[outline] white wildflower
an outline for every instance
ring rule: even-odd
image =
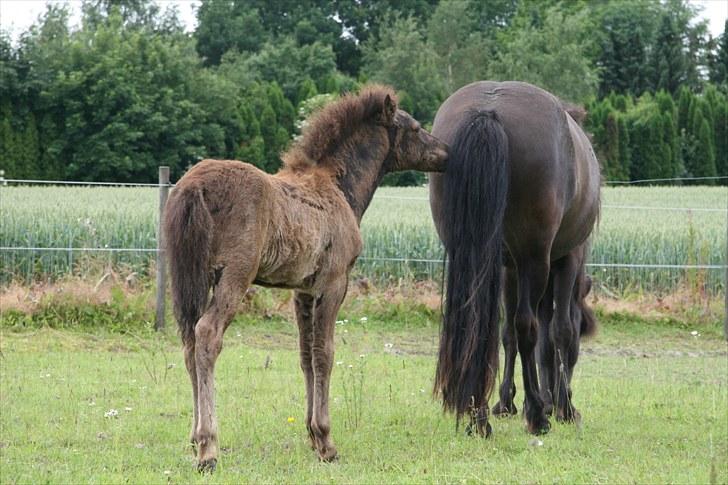
[[[366,316],[365,317],[361,317],[360,320],[360,322],[367,322],[367,320],[368,320]]]
[[[110,410],[104,413],[104,417],[109,418],[114,418],[118,417],[119,412],[115,409],[110,409]]]

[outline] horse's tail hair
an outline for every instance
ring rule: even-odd
[[[194,328],[207,306],[210,286],[209,271],[209,264],[211,248],[211,234],[213,223],[211,215],[205,203],[201,188],[180,188],[173,191],[165,207],[163,227],[165,248],[170,270],[170,280],[174,312],[182,339],[185,343],[194,341]]]
[[[434,392],[442,394],[444,410],[456,412],[458,422],[466,412],[476,412],[486,405],[494,386],[498,367],[498,335],[503,257],[503,224],[508,186],[508,139],[501,123],[493,111],[478,111],[467,114],[450,146],[448,164],[443,180],[443,216],[442,234],[448,257],[444,313]]]

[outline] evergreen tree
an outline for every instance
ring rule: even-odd
[[[599,92],[603,97],[611,92],[639,95],[647,88],[650,76],[647,63],[648,51],[655,27],[654,22],[656,6],[654,2],[625,0],[618,3],[605,3],[603,8],[599,46],[600,52],[596,62],[601,69]]]
[[[624,115],[620,114],[617,118],[618,124],[619,150],[618,149],[619,172],[614,174],[615,180],[629,180],[629,176],[632,164],[631,160],[630,139],[630,135],[627,127],[627,123]]]
[[[652,88],[656,90],[663,89],[671,93],[675,93],[683,82],[687,80],[687,63],[682,39],[674,18],[669,11],[663,14],[654,45],[654,51],[652,55],[651,66],[653,70]]]
[[[715,107],[714,114],[715,163],[717,175],[722,176],[728,176],[728,99],[724,96]],[[728,184],[724,179],[723,183]]]
[[[697,134],[697,140],[694,170],[693,174],[697,177],[714,177],[717,175],[715,163],[715,152],[713,146],[713,134],[707,119],[703,118]],[[713,185],[715,182],[711,180],[700,181],[701,184]]]
[[[16,148],[16,139],[14,131],[11,124],[11,111],[9,102],[5,99],[0,108],[0,170],[4,170],[6,178],[21,178],[18,172],[18,166]]]
[[[714,56],[711,60],[709,67],[709,77],[711,82],[718,84],[728,84],[728,18],[724,24],[724,29],[722,34],[718,39]]]
[[[298,91],[296,104],[298,105],[302,102],[318,94],[315,82],[308,77],[301,85]]]

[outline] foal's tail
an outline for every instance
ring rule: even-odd
[[[441,392],[445,409],[456,413],[458,420],[467,412],[476,412],[485,406],[494,386],[498,365],[498,334],[502,272],[503,224],[508,186],[508,139],[501,123],[493,111],[470,112],[465,118],[455,138],[450,144],[448,166],[444,175],[442,235],[449,259],[443,324],[435,383],[435,392]]]
[[[211,234],[213,222],[200,189],[181,187],[173,191],[166,205],[163,224],[164,238],[171,276],[171,287],[174,311],[183,342],[194,341],[194,328],[207,306],[210,285],[209,274],[209,263],[211,247]]]

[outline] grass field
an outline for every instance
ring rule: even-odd
[[[727,187],[608,187],[603,190],[604,209],[593,247],[591,261],[597,263],[668,264],[725,264]],[[110,248],[155,248],[158,195],[154,188],[23,187],[0,187],[0,247]],[[432,225],[426,188],[385,188],[379,189],[362,222],[362,231],[365,241],[364,251],[357,268],[360,273],[380,279],[417,278],[437,278],[441,269],[442,248]],[[41,280],[68,273],[72,267],[77,275],[98,264],[127,265],[139,272],[145,272],[154,253],[96,253],[2,250],[0,280],[6,282],[12,279]],[[688,278],[707,281],[710,289],[721,290],[723,273],[719,270],[687,273],[678,269],[594,269],[592,273],[600,271],[599,284],[614,291],[647,290],[672,291]],[[438,262],[380,261],[380,257],[433,260]],[[644,209],[627,209],[614,206],[640,207]],[[695,211],[680,211],[673,208],[691,208]]]
[[[725,483],[728,479],[728,373],[725,342],[716,328],[639,322],[632,318],[603,317],[601,332],[584,346],[574,379],[574,399],[584,418],[580,426],[553,423],[552,432],[536,441],[526,433],[520,417],[494,421],[494,436],[488,440],[466,436],[430,397],[437,339],[436,319],[385,317],[360,313],[351,306],[339,317],[349,321],[336,327],[337,354],[331,389],[332,430],[341,456],[335,464],[320,464],[308,446],[304,423],[304,384],[298,364],[296,328],[285,319],[238,318],[228,331],[216,372],[222,456],[214,476],[198,476],[186,441],[191,417],[190,389],[176,335],[156,335],[137,326],[122,334],[86,327],[59,331],[46,326],[32,330],[3,327],[0,342],[0,465],[3,483],[168,483],[586,483]],[[523,396],[519,379],[517,404]],[[117,417],[104,417],[113,409]]]

